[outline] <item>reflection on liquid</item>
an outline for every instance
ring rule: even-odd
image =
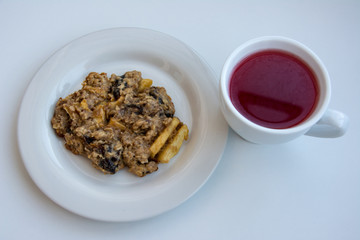
[[[241,104],[239,111],[246,117],[250,120],[256,123],[267,127],[280,128],[286,128],[294,125],[302,121],[306,117],[307,113],[304,113],[304,109],[302,107],[289,102],[283,101],[279,99],[276,99],[247,92],[241,92],[237,95]]]

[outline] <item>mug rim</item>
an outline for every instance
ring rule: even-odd
[[[223,66],[220,78],[220,91],[223,99],[227,107],[236,118],[248,126],[263,132],[271,134],[278,134],[282,135],[291,134],[304,131],[309,129],[317,122],[318,122],[325,112],[329,103],[331,94],[330,77],[323,63],[317,55],[313,51],[303,44],[293,39],[281,36],[264,36],[262,37],[254,38],[247,41],[236,48],[232,52],[227,58]],[[268,128],[255,123],[243,116],[234,106],[230,98],[229,88],[230,80],[226,76],[228,72],[230,77],[236,65],[230,67],[231,61],[235,58],[245,49],[253,45],[261,42],[266,43],[274,42],[290,44],[304,52],[308,55],[315,61],[323,76],[323,80],[325,84],[322,88],[324,95],[323,101],[318,105],[306,120],[292,127],[282,129]],[[259,50],[255,50],[240,59],[237,64],[249,55],[262,50],[260,49]],[[268,47],[264,47],[263,50],[270,49],[275,49],[284,50],[280,48]],[[314,68],[308,62],[301,58],[305,62],[312,68]],[[316,76],[317,81],[319,81],[319,76]],[[291,51],[283,50],[291,53]]]

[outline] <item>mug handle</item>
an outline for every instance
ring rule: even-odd
[[[328,109],[323,116],[309,131],[305,133],[305,135],[317,137],[328,138],[335,138],[344,135],[348,127],[349,123],[349,118],[343,113],[335,110],[329,109]]]

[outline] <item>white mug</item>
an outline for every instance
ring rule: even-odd
[[[288,38],[276,36],[270,36],[253,39],[247,42],[235,49],[227,59],[222,70],[220,82],[220,105],[224,116],[231,128],[244,139],[254,143],[264,144],[283,143],[294,139],[304,134],[311,136],[329,138],[340,137],[346,132],[348,125],[348,118],[344,113],[334,110],[328,109],[331,93],[330,79],[327,71],[324,65],[318,57],[308,48],[302,44],[294,40]],[[230,98],[230,81],[233,73],[237,65],[248,56],[252,54],[264,50],[278,50],[290,53],[301,59],[312,69],[318,84],[318,98],[315,109],[312,112],[304,121],[292,127],[281,129],[268,128],[257,124],[244,117],[234,106]]]

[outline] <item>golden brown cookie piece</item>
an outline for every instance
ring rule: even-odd
[[[142,78],[140,72],[132,71],[120,76],[113,74],[108,78],[106,73],[100,73],[91,72],[82,84],[82,88],[66,97],[58,100],[51,123],[57,135],[64,138],[66,148],[75,154],[81,155],[90,159],[94,167],[108,174],[113,174],[125,167],[131,172],[139,176],[144,176],[158,169],[158,163],[165,163],[178,152],[183,141],[187,139],[188,131],[181,130],[181,126],[185,126],[178,118],[174,117],[175,109],[173,102],[166,92],[165,88],[152,86],[152,80]],[[166,159],[164,160],[164,152],[168,152]],[[176,132],[181,132],[181,137],[177,136]],[[152,150],[156,144],[156,153]],[[166,138],[163,137],[166,132]]]

